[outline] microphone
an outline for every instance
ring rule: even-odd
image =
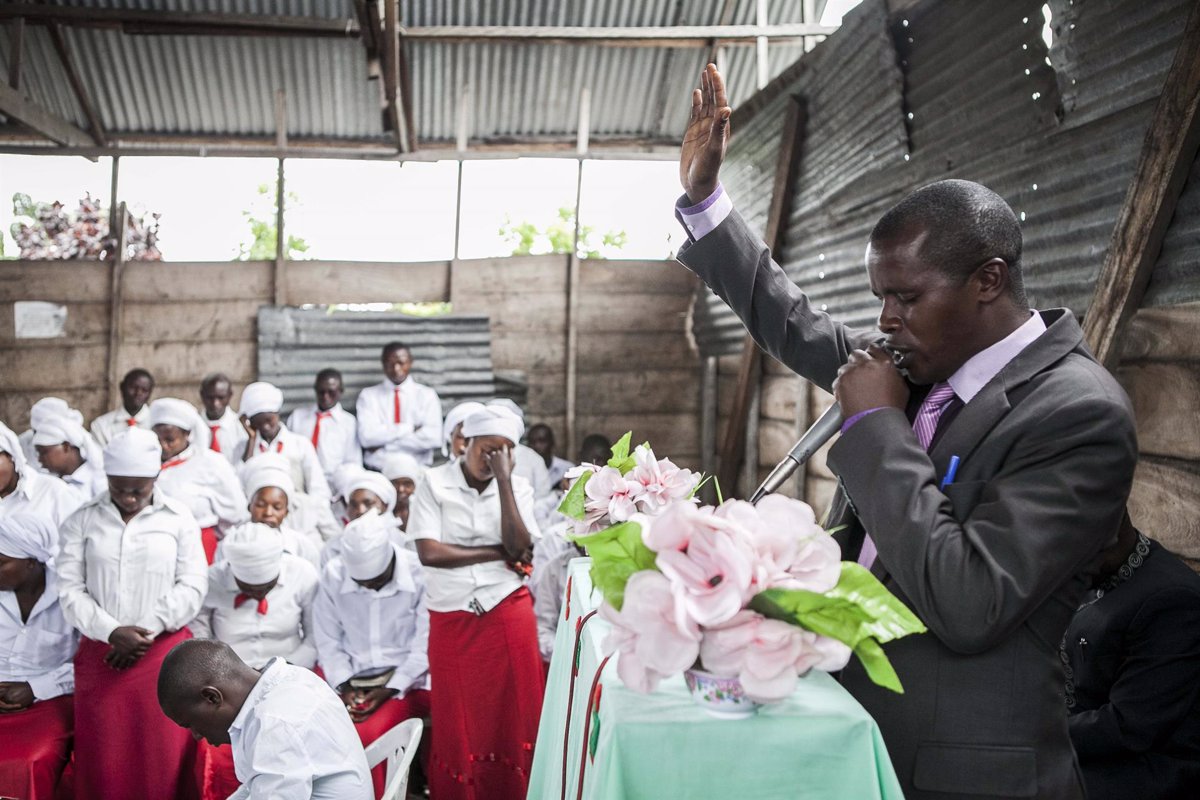
[[[788,454],[773,470],[752,495],[750,503],[755,504],[765,496],[774,492],[803,464],[838,432],[843,422],[840,406],[835,401],[799,439]]]

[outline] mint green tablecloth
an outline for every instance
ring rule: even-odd
[[[693,703],[681,675],[663,682],[655,693],[646,696],[625,689],[617,676],[615,656],[602,673],[596,753],[585,767],[584,798],[709,798],[870,800],[903,798],[876,724],[853,698],[825,673],[811,672],[788,701],[761,709],[753,718],[725,721],[711,717]],[[590,559],[580,558],[570,563],[569,617],[560,623],[545,698],[528,796],[532,799],[557,800],[561,793],[564,735],[577,619],[600,604],[588,577]],[[589,689],[603,656],[600,647],[608,625],[595,616],[583,628],[580,668],[576,679],[567,762],[567,798],[576,798]]]

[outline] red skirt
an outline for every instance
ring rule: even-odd
[[[0,796],[9,796],[29,800],[53,800],[57,784],[70,755],[74,712],[72,695],[65,695],[45,701],[38,701],[24,711],[0,714]]]
[[[188,731],[175,725],[162,712],[157,701],[157,678],[162,661],[174,645],[192,636],[187,629],[160,635],[146,654],[128,670],[116,671],[102,660],[111,645],[83,638],[75,658],[75,771],[76,797],[82,800],[171,800],[196,797],[194,774],[195,743]]]
[[[212,566],[219,540],[217,529],[216,527],[201,528],[201,533],[202,543],[206,558],[208,564]]]
[[[407,719],[428,717],[430,713],[430,692],[426,690],[412,690],[403,698],[392,699],[385,702],[379,709],[363,722],[354,724],[364,748],[378,739],[389,730]],[[372,771],[373,784],[376,798],[381,798],[385,788],[386,762],[378,765]]]
[[[227,744],[219,746],[212,745],[202,738],[198,743],[197,764],[196,772],[201,800],[224,800],[238,790],[241,785],[236,776],[231,746]]]
[[[432,699],[432,749],[429,774],[433,800],[522,800],[526,796],[544,689],[544,679],[531,596],[526,588],[520,588],[482,617],[469,612],[430,612],[429,657],[431,678],[435,688]]]

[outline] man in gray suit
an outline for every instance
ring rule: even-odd
[[[763,349],[815,384],[834,392],[846,421],[828,460],[841,485],[830,523],[848,525],[839,535],[845,557],[867,565],[924,621],[930,632],[884,646],[907,691],[902,696],[874,686],[856,661],[843,671],[843,683],[878,721],[907,797],[1083,798],[1083,788],[1068,734],[1058,644],[1089,582],[1090,563],[1115,536],[1129,490],[1137,453],[1133,419],[1126,396],[1085,347],[1078,324],[1068,309],[1030,311],[1022,287],[1020,227],[1007,203],[985,187],[966,181],[941,181],[910,194],[880,220],[872,233],[866,256],[867,278],[881,305],[877,331],[851,331],[816,309],[773,261],[764,243],[746,227],[716,179],[729,135],[729,109],[721,77],[710,64],[693,96],[693,109],[681,156],[681,179],[686,193],[676,210],[690,238],[678,257],[731,306]]]

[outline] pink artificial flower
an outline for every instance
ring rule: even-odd
[[[636,448],[634,455],[637,466],[625,476],[629,480],[636,482],[643,487],[637,501],[642,511],[651,514],[659,512],[673,501],[689,499],[699,479],[698,475],[689,470],[680,468],[668,459],[657,459],[651,448],[645,445],[641,445]]]
[[[627,480],[616,468],[605,466],[594,474],[585,487],[585,493],[588,499],[585,503],[585,511],[590,512],[603,512],[615,523],[626,521],[631,515],[637,511],[636,500],[643,490],[641,484]]]
[[[601,604],[598,614],[612,626],[602,646],[606,653],[619,652],[618,674],[624,684],[635,691],[646,693],[653,691],[661,679],[685,670],[694,663],[699,653],[701,633],[695,622],[679,627],[670,584],[663,575],[652,570],[643,570],[633,574],[626,584],[622,609],[618,612],[606,602]]]
[[[773,494],[762,498],[756,506],[740,500],[729,500],[713,512],[715,516],[728,520],[749,532],[757,558],[755,565],[753,581],[757,592],[770,588],[799,589],[822,593],[834,588],[840,577],[840,548],[835,540],[816,523],[811,507],[800,501]]]
[[[753,595],[751,584],[755,554],[745,532],[727,521],[714,517],[685,502],[675,502],[643,533],[643,541],[658,553],[655,563],[669,581],[676,600],[676,613],[681,629],[688,619],[704,626],[719,624],[733,617]],[[681,542],[687,550],[678,548]]]

